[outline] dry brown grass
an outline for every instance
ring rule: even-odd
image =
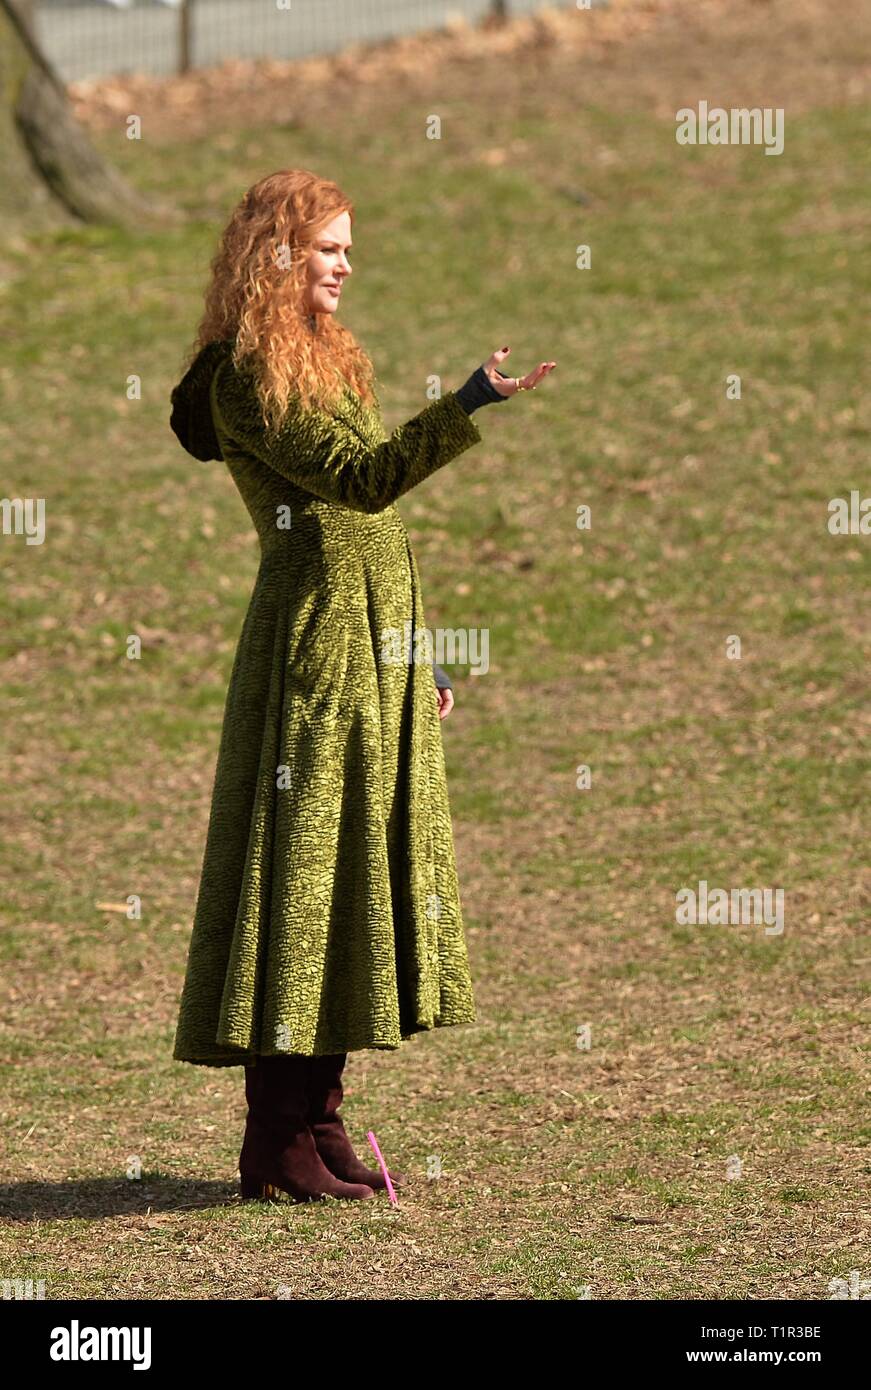
[[[117,591],[92,567],[55,595],[59,640],[10,655],[3,674],[10,687],[40,692],[32,704],[15,695],[14,799],[0,823],[38,874],[46,912],[33,913],[34,882],[10,877],[9,900],[27,926],[9,957],[0,1046],[16,1064],[3,1110],[2,1274],[49,1279],[49,1297],[272,1298],[281,1284],[304,1299],[573,1299],[589,1283],[595,1298],[824,1299],[828,1278],[867,1267],[867,1146],[856,1119],[864,1093],[860,1014],[868,883],[860,865],[860,809],[847,794],[817,811],[831,842],[822,871],[808,773],[823,741],[831,768],[850,764],[863,727],[857,666],[791,681],[820,662],[818,630],[765,631],[770,613],[796,591],[810,618],[859,650],[865,639],[855,589],[810,560],[784,517],[762,590],[741,579],[754,559],[734,536],[736,605],[752,638],[741,670],[710,658],[721,598],[705,581],[678,592],[654,585],[635,644],[595,654],[530,647],[519,664],[461,699],[446,738],[457,805],[456,840],[480,1022],[418,1040],[393,1055],[355,1054],[348,1065],[346,1115],[356,1138],[373,1127],[389,1160],[412,1174],[401,1202],[264,1209],[237,1202],[235,1161],[244,1117],[240,1074],[176,1067],[167,1056],[210,796],[217,712],[206,708],[200,729],[164,744],[158,724],[117,757],[117,713],[138,701],[149,716],[167,688],[182,702],[194,682],[220,685],[228,648],[216,609],[244,584],[251,548],[217,479],[200,473],[149,493],[166,511],[170,550],[180,527],[217,526],[222,559],[190,583],[211,591],[208,623],[181,606],[151,621],[153,646],[173,658],[163,688],[106,690],[112,672],[87,645],[97,592],[107,621],[133,627],[174,602],[159,562]],[[582,107],[667,118],[703,93],[712,103],[784,105],[791,115],[863,101],[868,68],[855,40],[869,5],[818,0],[666,0],[583,14],[557,12],[482,34],[458,30],[299,65],[236,65],[179,80],[77,84],[78,114],[105,133],[132,109],[170,153],[180,134],[233,144],[236,127],[258,130],[328,118],[340,97],[341,124],[377,134],[409,98],[475,101],[495,126],[501,109],[559,127]],[[431,521],[448,492],[430,491],[420,533],[435,566],[446,536],[461,572],[501,576],[503,599],[544,624],[550,611],[546,550],[555,508],[575,495],[547,454],[532,481],[503,436],[476,461],[478,489],[491,495],[502,478],[527,534],[484,545],[449,512],[440,541]],[[681,844],[764,880],[772,843],[791,880],[789,937],[777,945],[734,932],[690,937],[674,928],[674,875]],[[650,440],[639,411],[616,385],[597,425],[620,441],[597,488],[623,507],[642,487],[664,529],[656,566],[681,574],[692,546],[667,519],[695,479],[674,438],[662,437],[641,481],[628,482],[627,459]],[[736,449],[735,470],[766,460],[777,483],[779,411],[849,477],[864,425],[783,382],[770,368],[771,418],[748,428]],[[836,202],[792,217],[790,234],[862,235],[866,220]],[[470,160],[535,162],[535,134],[504,146],[464,130]],[[582,813],[571,775],[580,750],[591,750],[601,774],[595,814]],[[92,905],[121,898],[132,882],[148,901],[142,925]],[[637,541],[619,528],[610,556],[632,587]],[[621,599],[624,588],[597,564],[594,542],[587,595]],[[693,174],[713,194],[735,177],[727,161]],[[98,529],[83,503],[81,530],[68,537],[71,571],[80,533]],[[716,415],[682,452],[718,439]],[[593,1050],[576,1050],[575,1028],[593,1022]],[[142,1184],[124,1180],[128,1154],[143,1158]],[[470,786],[484,787],[498,814],[481,814]],[[722,525],[699,483],[691,502]],[[625,146],[599,149],[602,165],[628,158]],[[730,1156],[742,1158],[743,1180],[726,1180]],[[769,800],[774,776],[786,779],[783,802]],[[425,1176],[430,1154],[445,1165],[438,1181]],[[795,458],[804,488],[814,464]],[[796,760],[794,796],[782,763]],[[677,399],[675,421],[697,417]],[[507,729],[508,751],[487,738]]]

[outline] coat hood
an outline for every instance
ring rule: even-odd
[[[211,383],[218,366],[232,355],[234,343],[229,340],[220,340],[208,344],[201,349],[180,381],[172,390],[170,426],[187,452],[200,461],[224,460],[213,422],[209,397]]]

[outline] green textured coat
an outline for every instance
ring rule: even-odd
[[[387,436],[377,409],[367,409],[350,389],[331,413],[294,404],[275,442],[267,443],[251,376],[234,368],[228,342],[205,347],[173,393],[172,427],[195,458],[224,458],[257,530],[263,555],[236,652],[226,703],[203,865],[173,1055],[178,1060],[208,1065],[245,1065],[256,1055],[337,1053],[366,1048],[394,1049],[414,1033],[476,1020],[456,872],[441,730],[431,663],[382,659],[386,631],[426,628],[419,573],[396,500],[482,438],[451,391]]]

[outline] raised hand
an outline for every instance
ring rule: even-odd
[[[509,346],[495,351],[483,366],[495,390],[504,396],[510,396],[521,390],[535,389],[538,383],[556,368],[556,362],[542,362],[525,376],[518,379],[501,373],[498,369],[510,353]]]

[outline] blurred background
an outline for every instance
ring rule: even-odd
[[[352,41],[377,41],[434,28],[458,18],[475,24],[490,16],[500,19],[530,14],[542,8],[538,0],[350,0],[289,0],[285,5],[260,3],[256,0],[20,0],[30,11],[41,45],[65,81],[135,71],[165,75],[236,58],[288,59],[338,51]],[[590,0],[590,7],[607,4],[609,0]],[[574,0],[563,1],[575,9]]]

